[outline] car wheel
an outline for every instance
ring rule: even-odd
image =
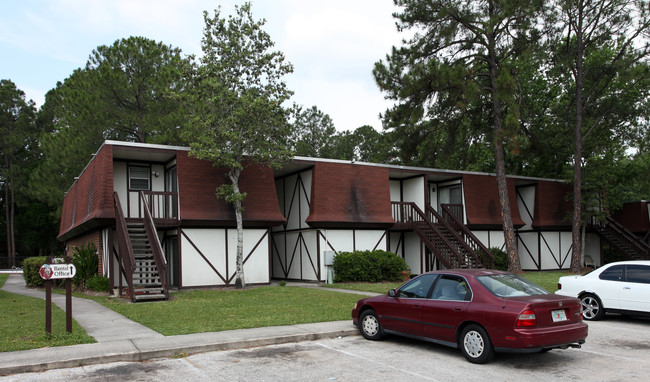
[[[584,320],[597,320],[601,319],[604,315],[604,310],[600,301],[595,295],[591,294],[585,294],[580,297],[583,312],[582,312]]]
[[[491,342],[487,333],[482,327],[473,324],[468,326],[462,331],[460,347],[465,358],[472,363],[481,364],[489,362],[493,356],[494,352]]]
[[[371,310],[365,310],[361,315],[359,321],[359,328],[364,338],[371,340],[380,340],[383,336],[383,330],[377,316],[375,311]]]

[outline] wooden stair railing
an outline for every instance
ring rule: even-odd
[[[494,262],[492,254],[449,209],[441,215],[430,206],[426,206],[426,213],[422,212],[413,202],[393,202],[393,216],[395,220],[394,229],[407,229],[415,231],[427,247],[441,262],[447,268],[494,268]]]
[[[167,301],[169,298],[167,275],[167,263],[162,251],[162,247],[159,240],[154,222],[150,211],[150,207],[143,192],[141,192],[140,197],[144,206],[144,226],[148,241],[153,255],[164,296]]]
[[[458,206],[461,206],[459,211],[462,211],[462,205],[456,205],[442,204],[442,219],[448,223],[452,228],[456,232],[461,236],[461,240],[471,248],[472,252],[477,258],[478,263],[484,267],[490,269],[494,269],[494,258],[491,251],[482,243],[460,219]],[[434,209],[429,206],[426,206],[432,210]]]
[[[622,255],[631,260],[650,260],[650,246],[644,241],[635,235],[614,219],[608,216],[604,222],[592,218],[592,226],[597,234],[616,248]]]
[[[394,228],[399,229],[409,229],[414,231],[428,248],[442,264],[446,269],[459,268],[465,264],[463,257],[457,249],[441,231],[439,226],[431,221],[424,212],[423,213],[415,203],[409,202],[393,202],[393,216],[395,220]]]
[[[118,255],[118,259],[125,278],[127,282],[127,286],[131,300],[134,301],[133,275],[135,271],[135,260],[131,243],[127,228],[125,219],[117,191],[113,193],[116,223],[116,234],[118,242],[118,247],[119,251]],[[118,273],[119,281],[121,286],[121,279],[122,275]],[[122,293],[121,287],[118,293]]]

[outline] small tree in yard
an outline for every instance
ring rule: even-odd
[[[274,44],[267,33],[262,30],[265,20],[255,21],[252,16],[250,2],[236,7],[236,14],[222,19],[220,9],[214,10],[214,18],[204,11],[205,26],[202,41],[203,57],[190,69],[191,85],[182,95],[185,99],[190,115],[189,125],[185,132],[185,137],[190,143],[190,155],[199,159],[211,161],[215,167],[226,168],[229,182],[217,188],[217,195],[233,206],[236,218],[237,232],[236,273],[235,285],[239,288],[245,288],[243,264],[243,238],[242,203],[246,196],[239,188],[240,175],[247,166],[259,164],[274,167],[290,159],[291,155],[288,144],[290,133],[289,117],[291,111],[282,105],[293,95],[282,80],[283,76],[293,71],[291,64],[287,63],[282,52],[271,50]]]

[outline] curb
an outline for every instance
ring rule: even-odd
[[[243,339],[222,340],[204,344],[192,345],[181,344],[180,342],[194,341],[194,335],[176,336],[154,339],[149,338],[132,340],[118,341],[111,343],[100,343],[63,347],[29,350],[22,352],[29,361],[22,360],[13,365],[6,365],[0,366],[0,376],[32,372],[42,372],[47,370],[76,367],[117,362],[137,362],[160,358],[189,355],[207,352],[241,349],[264,346],[359,335],[359,331],[355,328],[325,331],[321,332],[310,332],[296,324],[295,330],[301,330],[306,332],[273,336],[263,336],[253,339]],[[96,353],[91,355],[74,357],[67,356],[61,357],[60,352],[76,347],[84,353]],[[38,354],[39,359],[46,358],[50,355],[55,359],[58,352],[61,359],[49,361],[34,361],[30,363],[32,356]],[[98,351],[102,347],[116,347],[116,350]],[[199,336],[207,333],[198,333]]]

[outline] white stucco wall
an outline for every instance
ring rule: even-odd
[[[425,207],[425,190],[424,177],[418,177],[416,178],[410,179],[403,181],[403,196],[404,202],[414,202],[420,209],[424,211]]]
[[[396,202],[402,201],[401,200],[401,182],[396,180],[391,180],[390,182],[389,180],[390,195],[391,201]]]
[[[182,274],[182,287],[189,287],[225,285],[225,283],[215,272],[192,244],[193,243],[221,275],[227,280],[236,272],[236,254],[237,232],[233,229],[184,229],[179,237],[181,244]],[[270,283],[269,270],[268,236],[259,241],[267,231],[263,229],[244,229],[244,259],[248,256],[255,245],[259,243],[253,253],[244,265],[244,274],[246,283]]]
[[[117,192],[124,213],[126,214],[127,192],[127,177],[126,162],[113,162],[113,176],[114,192]]]
[[[522,220],[524,221],[525,225],[522,229],[527,230],[532,228],[532,222],[534,218],[535,214],[534,208],[535,194],[536,189],[535,186],[530,186],[526,187],[521,187],[517,188],[517,198],[518,206]]]

